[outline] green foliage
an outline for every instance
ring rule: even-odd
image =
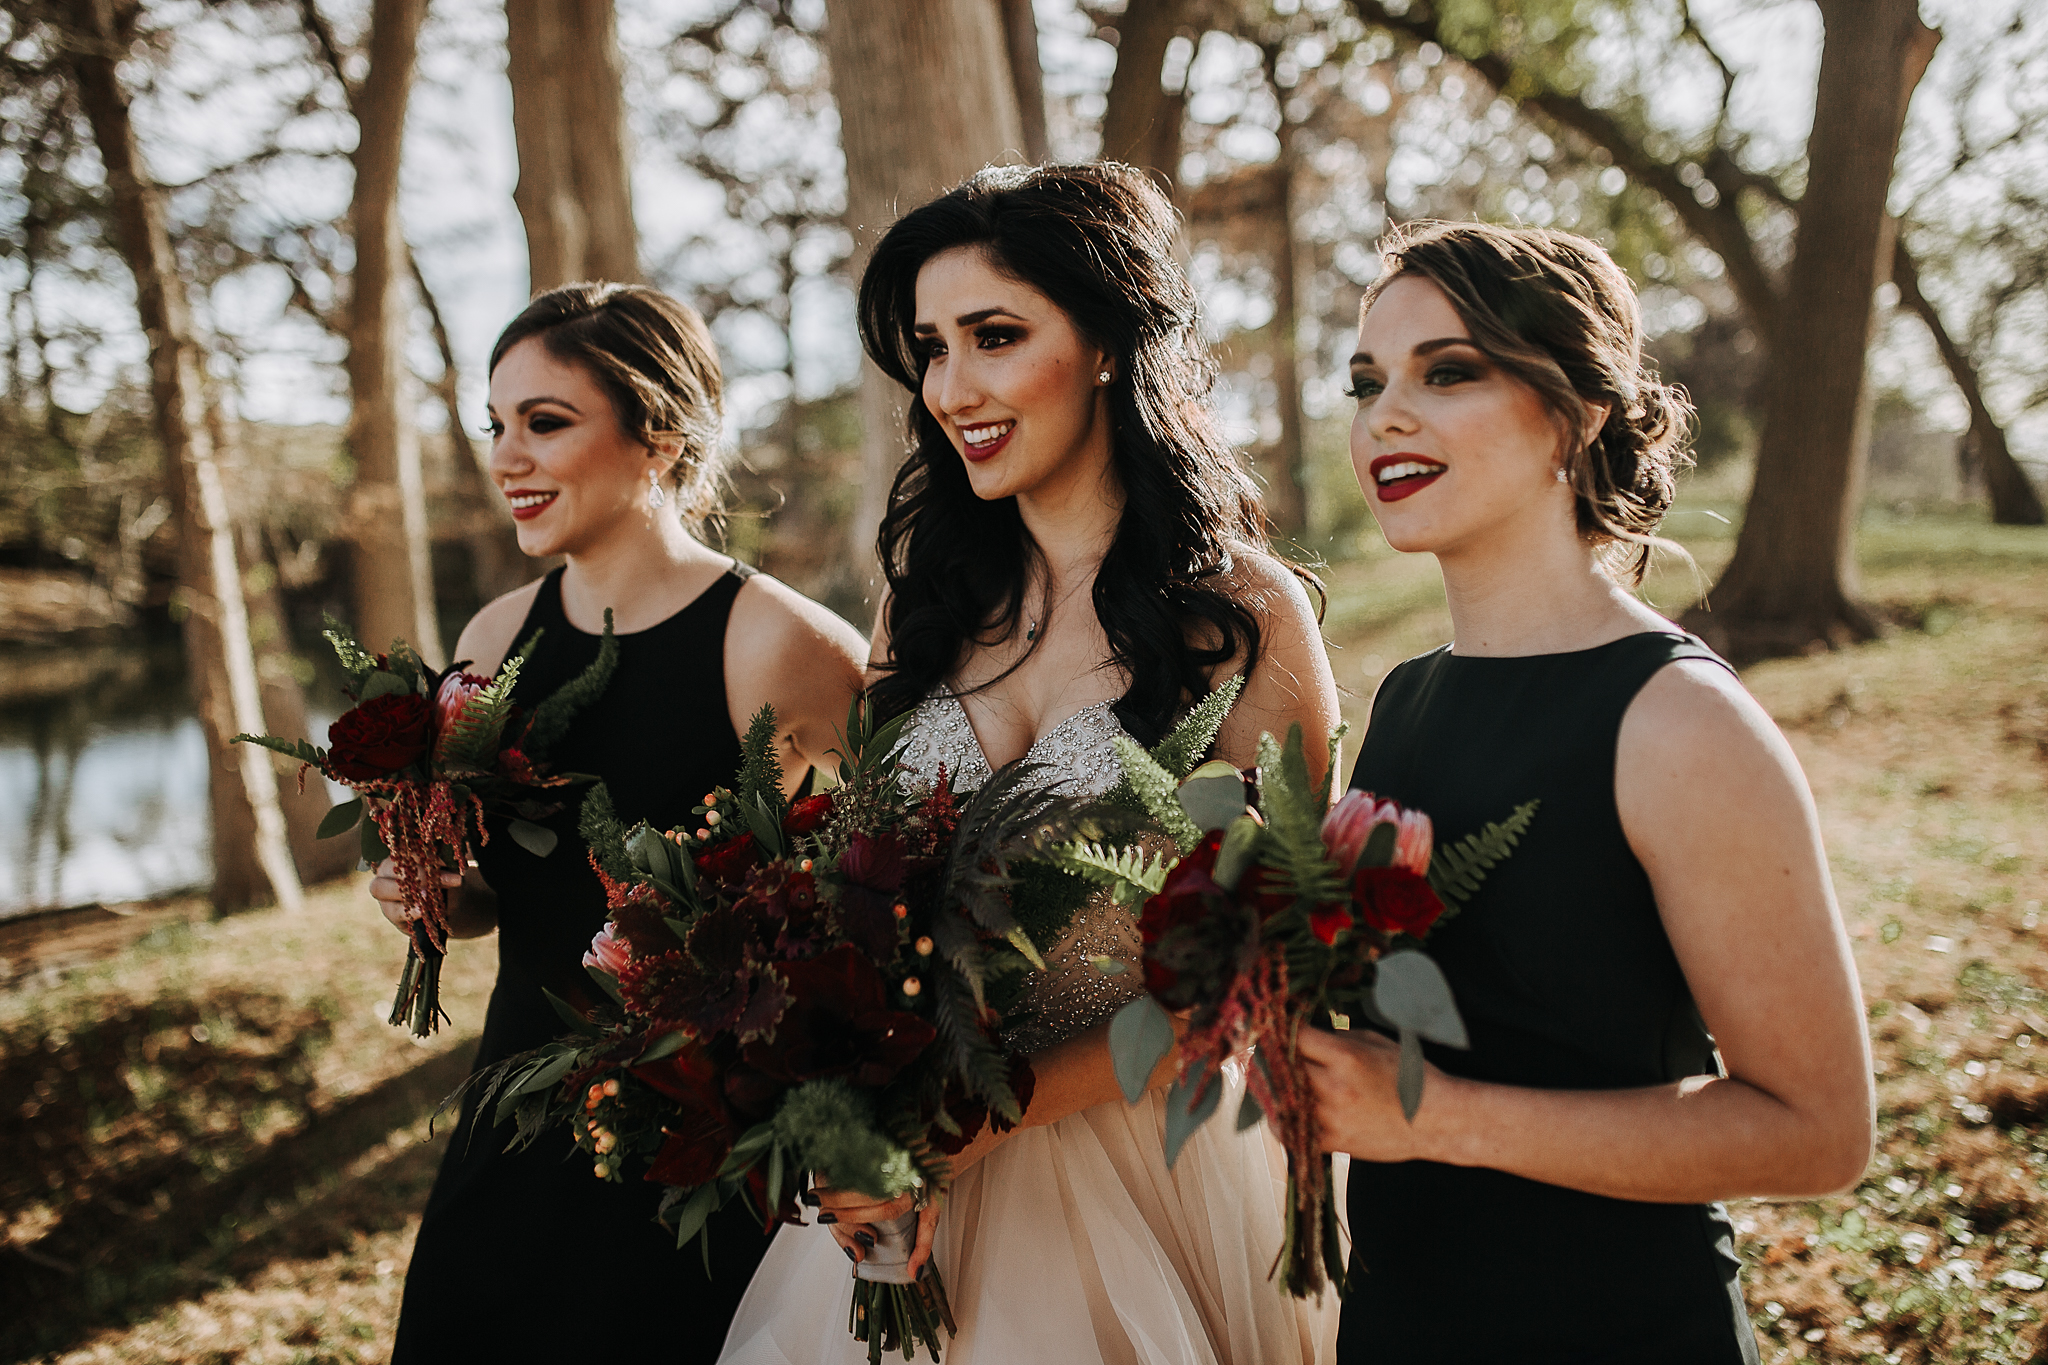
[[[1261,737],[1258,754],[1261,773],[1260,804],[1267,828],[1260,842],[1261,860],[1280,874],[1282,889],[1305,901],[1317,902],[1345,900],[1345,889],[1329,859],[1321,835],[1322,802],[1311,781],[1305,761],[1303,731],[1298,723],[1291,726],[1284,750],[1269,733]]]
[[[1009,1061],[999,1046],[987,1037],[980,1024],[983,1003],[959,971],[944,969],[932,973],[933,1022],[938,1034],[938,1045],[947,1050],[947,1066],[963,1079],[963,1086],[970,1094],[1013,1123],[1021,1121],[1021,1108],[1009,1083]]]
[[[1456,844],[1436,847],[1427,875],[1430,884],[1446,907],[1444,919],[1454,914],[1479,887],[1488,869],[1507,857],[1532,820],[1540,801],[1531,801],[1516,808],[1505,822],[1489,822],[1483,829]]]
[[[1201,839],[1201,832],[1188,817],[1178,800],[1176,778],[1149,753],[1124,735],[1116,735],[1112,741],[1125,772],[1119,791],[1127,787],[1131,797],[1182,850],[1192,848]],[[1118,791],[1112,791],[1109,800],[1118,799]]]
[[[1186,777],[1201,761],[1213,745],[1222,723],[1242,691],[1245,680],[1242,674],[1226,681],[1190,710],[1151,752],[1153,759],[1177,781]]]
[[[594,784],[586,795],[579,812],[579,833],[604,873],[616,881],[626,881],[634,876],[635,868],[627,847],[630,831],[619,818],[605,784],[601,781]]]
[[[1011,913],[1019,927],[1034,945],[1041,956],[1050,951],[1064,934],[1074,915],[1084,905],[1091,890],[1089,881],[1065,866],[1033,860],[1016,865],[1011,870]]]
[[[507,660],[494,679],[468,699],[447,733],[439,739],[440,759],[452,766],[486,770],[494,765],[503,729],[512,711],[512,694],[525,656],[523,653]]]
[[[901,733],[913,712],[906,712],[886,722],[877,721],[871,694],[862,691],[850,704],[845,728],[839,733],[841,747],[827,751],[840,757],[838,776],[842,785],[852,785],[856,779],[886,767],[894,762],[901,747]]]
[[[538,760],[560,739],[576,716],[606,690],[617,664],[619,648],[613,628],[613,611],[606,608],[598,655],[589,666],[538,705],[520,746],[529,759]],[[538,640],[538,631],[521,650],[522,658],[533,649]]]
[[[275,737],[244,734],[236,734],[231,742],[252,743],[304,763],[319,765],[325,761],[326,752],[303,740],[287,740]]]
[[[1055,869],[1077,882],[1110,888],[1119,902],[1127,905],[1159,891],[1163,885],[1171,855],[1166,853],[1149,854],[1137,846],[1114,848],[1087,841],[1077,841],[1052,850],[1049,856]]]
[[[775,1144],[791,1152],[800,1166],[827,1174],[835,1187],[856,1190],[884,1200],[917,1188],[921,1180],[909,1151],[880,1130],[871,1096],[837,1077],[806,1082],[790,1091],[772,1121]]]
[[[369,674],[379,670],[375,657],[363,649],[346,626],[332,615],[327,615],[322,633],[334,650],[340,665],[350,677],[352,686],[359,687]]]

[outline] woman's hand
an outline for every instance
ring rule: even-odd
[[[859,1264],[876,1243],[875,1225],[894,1222],[915,1205],[914,1193],[906,1193],[888,1201],[876,1202],[873,1197],[857,1191],[832,1189],[822,1176],[814,1177],[814,1191],[819,1207],[818,1222],[825,1226],[853,1263]],[[916,1240],[907,1265],[914,1279],[930,1259],[940,1210],[936,1200],[920,1210]]]
[[[489,933],[496,925],[495,895],[481,877],[473,872],[467,878],[452,872],[440,873],[441,884],[450,890],[448,917],[450,937],[469,938]],[[368,889],[387,921],[410,938],[412,931],[412,920],[401,882],[396,877],[394,860],[388,857],[375,866]]]
[[[1326,1151],[1347,1153],[1362,1160],[1391,1163],[1430,1157],[1423,1144],[1433,1115],[1431,1104],[1453,1080],[1426,1062],[1422,1105],[1412,1124],[1402,1112],[1397,1087],[1400,1045],[1376,1031],[1357,1029],[1339,1033],[1307,1026],[1298,1035],[1299,1049],[1315,1099],[1321,1144]]]

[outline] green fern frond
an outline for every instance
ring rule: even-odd
[[[1427,875],[1429,883],[1446,905],[1447,914],[1460,908],[1479,888],[1488,870],[1508,856],[1533,819],[1541,801],[1530,801],[1516,808],[1506,821],[1489,823],[1479,831],[1452,845],[1438,847],[1434,852]]]
[[[578,827],[579,833],[593,856],[608,877],[621,882],[633,879],[637,871],[627,851],[626,842],[631,831],[619,819],[605,783],[598,781],[587,793],[580,809]]]
[[[1177,781],[1185,778],[1202,760],[1211,748],[1228,712],[1243,690],[1245,678],[1240,674],[1226,681],[1190,710],[1152,751],[1152,758]]]
[[[1153,856],[1136,846],[1114,849],[1081,841],[1050,851],[1049,860],[1059,868],[1096,885],[1146,895],[1156,894],[1162,889],[1171,856],[1163,852]]]
[[[560,739],[576,716],[601,694],[609,684],[618,661],[619,647],[613,628],[613,611],[608,607],[604,614],[604,627],[597,656],[588,667],[538,704],[521,744],[530,759],[541,758]]]
[[[325,618],[325,626],[322,633],[333,648],[342,667],[353,683],[359,684],[364,677],[378,669],[376,658],[361,647],[348,627],[329,613]]]
[[[1283,887],[1295,896],[1315,902],[1343,899],[1343,886],[1327,856],[1321,836],[1321,810],[1306,767],[1302,729],[1298,723],[1291,726],[1284,749],[1269,733],[1260,736],[1258,759],[1261,774],[1260,807],[1267,826],[1261,842],[1261,859],[1281,873]]]
[[[512,694],[524,656],[516,655],[508,660],[489,684],[470,697],[440,744],[441,760],[454,766],[482,769],[490,767],[495,758],[503,730],[512,710]]]
[[[1201,834],[1181,806],[1176,793],[1177,779],[1150,754],[1133,741],[1120,734],[1113,737],[1113,743],[1124,770],[1124,778],[1136,800],[1175,844],[1184,851],[1200,842]]]
[[[1021,1120],[1021,1110],[1009,1083],[1008,1058],[981,1027],[981,1004],[965,981],[950,972],[939,972],[935,992],[933,1022],[954,1073],[960,1077],[965,1089],[1014,1124]]]

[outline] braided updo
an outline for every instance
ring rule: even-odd
[[[1676,472],[1692,463],[1682,448],[1693,409],[1682,389],[1663,383],[1642,357],[1640,310],[1633,284],[1602,247],[1583,236],[1544,229],[1429,221],[1399,226],[1381,243],[1382,272],[1364,294],[1365,310],[1393,280],[1407,273],[1428,278],[1444,292],[1479,349],[1538,393],[1560,429],[1565,476],[1575,494],[1577,530],[1590,543],[1601,548],[1611,573],[1633,586],[1641,584],[1655,547],[1678,548],[1655,534],[1674,498]],[[1587,436],[1585,410],[1587,402],[1607,405],[1608,415],[1598,432]]]

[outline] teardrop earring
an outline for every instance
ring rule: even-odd
[[[665,505],[667,497],[661,483],[660,473],[657,469],[650,467],[647,472],[649,485],[646,497],[646,503],[649,508],[657,510]]]

